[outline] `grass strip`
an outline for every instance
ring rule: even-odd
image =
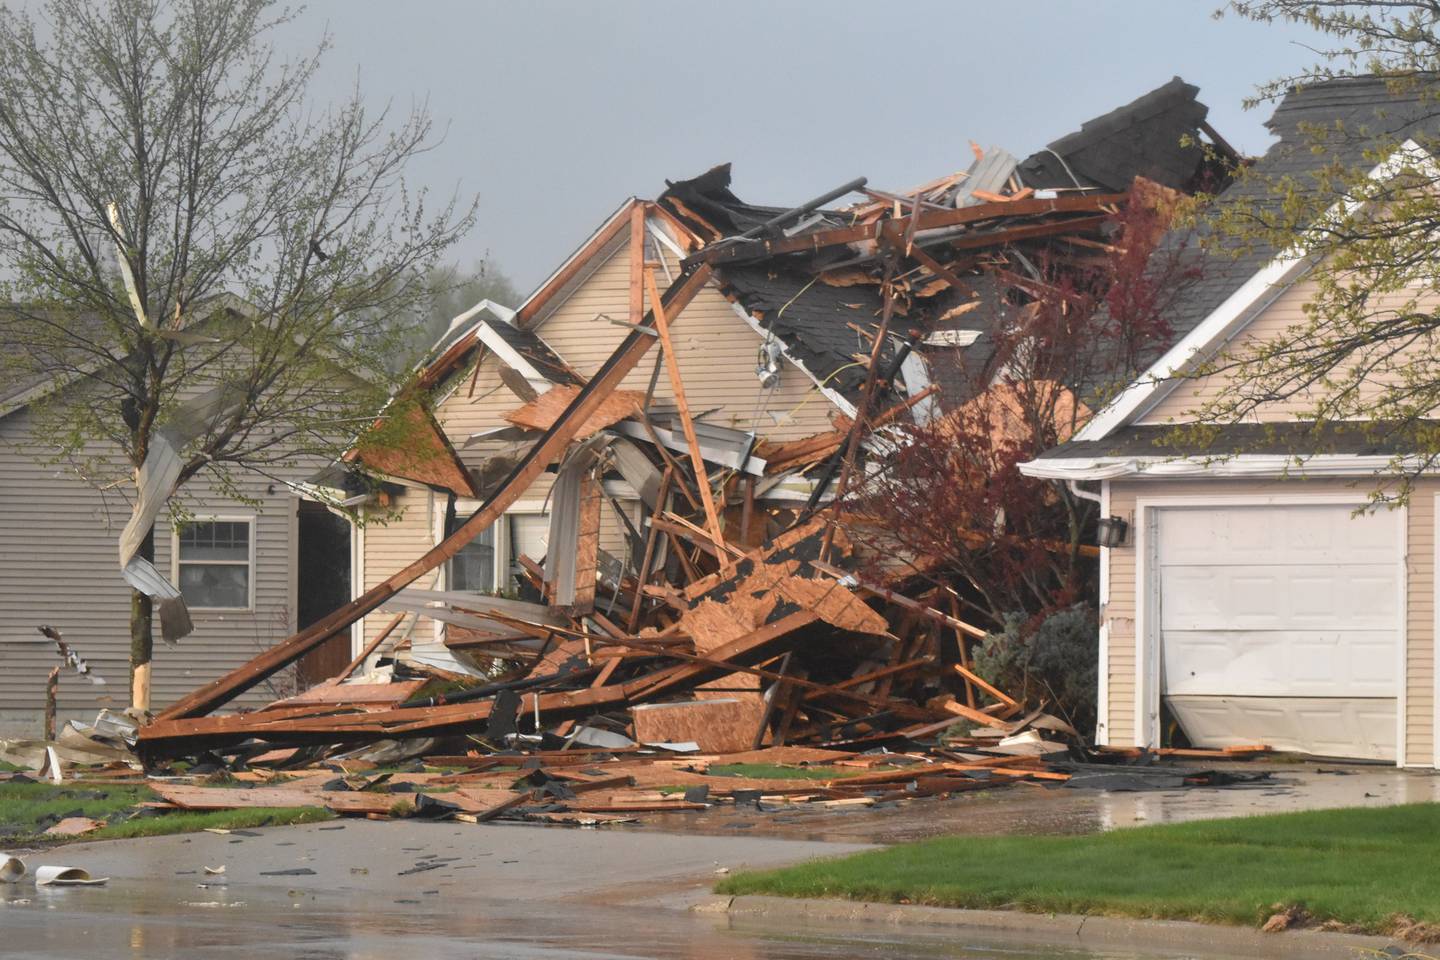
[[[1300,906],[1317,925],[1329,921],[1355,931],[1389,933],[1400,923],[1440,923],[1440,873],[1430,868],[1440,854],[1440,804],[1415,804],[1390,807],[1328,810],[1132,828],[1085,836],[945,837],[775,870],[739,873],[719,882],[717,893],[845,899],[983,909],[1001,909],[1257,925],[1284,907]]]
[[[52,842],[156,836],[215,828],[232,829],[324,821],[335,817],[328,809],[313,807],[275,808],[248,808],[214,811],[170,811],[159,815],[129,818],[139,802],[156,800],[156,796],[147,786],[130,784],[74,785],[39,782],[0,782],[0,847],[37,841]],[[82,816],[107,822],[106,826],[81,836],[61,838],[44,835],[44,830],[66,816]]]

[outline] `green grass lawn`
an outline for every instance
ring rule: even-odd
[[[1333,810],[1134,828],[1084,836],[947,837],[771,871],[741,873],[724,879],[717,888],[718,893],[837,898],[975,908],[995,908],[1257,925],[1276,912],[1277,905],[1302,905],[1317,922],[1335,921],[1363,931],[1388,932],[1399,917],[1440,924],[1440,872],[1432,868],[1440,854],[1440,803],[1397,807]]]
[[[43,782],[0,782],[0,848],[33,842],[40,839],[53,843],[56,838],[43,837],[43,831],[64,816],[83,816],[107,822],[105,827],[74,839],[114,839],[197,831],[209,828],[240,828],[321,821],[334,818],[329,811],[318,808],[253,808],[225,811],[187,812],[168,812],[157,816],[131,817],[139,802],[158,799],[147,787],[135,785],[59,785]]]

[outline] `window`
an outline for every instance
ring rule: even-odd
[[[493,594],[514,591],[523,580],[517,556],[523,554],[536,561],[543,559],[549,520],[548,513],[514,513],[506,515],[463,547],[450,561],[448,581],[451,590]],[[469,512],[463,502],[457,509],[457,516],[448,532],[452,532],[462,524]]]
[[[253,577],[252,522],[247,519],[198,519],[187,523],[176,533],[174,543],[176,572],[179,588],[188,606],[197,609],[247,609],[251,607],[250,592]]]
[[[495,592],[495,527],[492,525],[465,545],[450,561],[450,590],[490,593]],[[464,523],[462,518],[456,518],[455,528]]]

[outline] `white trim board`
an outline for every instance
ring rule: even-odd
[[[1083,441],[1103,439],[1116,429],[1139,418],[1179,383],[1197,362],[1234,337],[1287,288],[1307,272],[1313,264],[1306,238],[1302,236],[1294,245],[1280,253],[1223,302],[1075,434],[1074,439]],[[1413,140],[1407,140],[1367,175],[1376,182],[1392,178],[1408,165],[1436,170],[1435,159]],[[1334,203],[1321,218],[1322,222],[1348,218],[1366,202],[1360,199],[1350,199]]]
[[[1125,478],[1274,478],[1363,477],[1397,469],[1419,469],[1425,465],[1422,458],[1381,455],[1323,454],[1299,458],[1290,455],[1239,454],[1227,457],[1136,457],[1056,458],[1035,460],[1020,465],[1021,472],[1028,477],[1057,480],[1105,480]]]

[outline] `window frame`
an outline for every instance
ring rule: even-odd
[[[245,523],[247,531],[247,557],[243,564],[247,570],[247,594],[245,607],[212,607],[187,604],[187,610],[198,613],[232,614],[252,612],[256,609],[256,553],[257,519],[254,514],[197,514],[186,519],[183,524],[171,526],[171,580],[179,590],[181,562],[180,537],[182,527],[200,523]],[[206,561],[185,561],[190,563],[241,566],[240,561],[210,560]]]
[[[549,516],[546,500],[520,500],[510,506],[501,516],[494,525],[495,534],[493,546],[493,578],[498,590],[503,590],[509,579],[509,553],[512,539],[510,519],[513,515]],[[455,510],[457,517],[462,519],[481,506],[482,501],[457,498]],[[437,512],[434,533],[437,544],[446,538],[444,510]],[[454,590],[450,562],[447,560],[443,566],[444,574],[444,590]]]

